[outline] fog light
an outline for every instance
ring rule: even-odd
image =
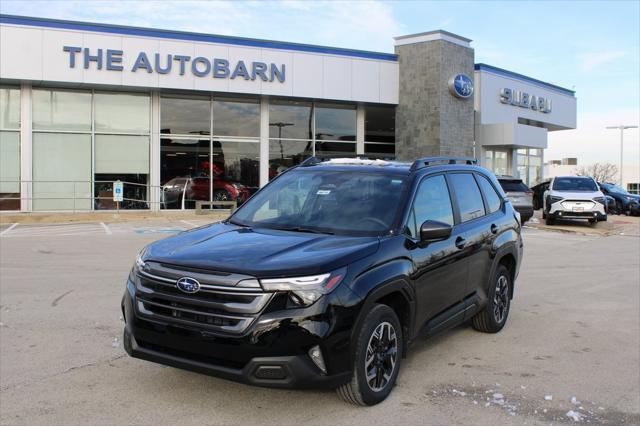
[[[315,346],[310,349],[308,353],[311,359],[314,363],[325,375],[327,372],[324,360],[320,349],[319,346]]]
[[[595,213],[594,211],[593,216],[596,217],[597,215],[596,211]]]
[[[562,216],[562,212],[559,212],[558,215],[561,216]]]

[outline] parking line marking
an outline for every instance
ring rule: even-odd
[[[17,223],[13,223],[11,226],[1,232],[0,231],[0,236],[5,236],[3,235],[7,234],[19,224]]]
[[[192,222],[185,220],[180,220],[180,222],[184,223],[188,225],[189,225],[194,228],[199,226],[201,225],[198,225]]]
[[[112,231],[109,228],[104,222],[100,222],[101,225],[104,229],[106,234],[108,235],[112,235]]]

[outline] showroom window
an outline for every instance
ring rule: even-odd
[[[389,159],[395,158],[395,106],[365,106],[365,155],[370,158],[382,158]]]
[[[269,179],[271,179],[289,167],[299,163],[313,154],[313,107],[312,102],[271,100],[269,107]]]
[[[516,150],[517,160],[517,168],[518,176],[529,187],[534,186],[542,180],[542,149],[525,148]]]
[[[258,99],[207,96],[203,97],[188,97],[176,95],[163,95],[161,99],[161,207],[170,209],[193,208],[198,201],[236,201],[241,204],[259,185],[259,153],[260,105]]]
[[[639,195],[640,195],[640,183],[627,183],[627,191],[632,194]]]
[[[20,210],[20,159],[20,89],[12,87],[4,87],[0,86],[0,210]]]
[[[355,105],[343,104],[321,104],[319,103],[315,105],[315,155],[319,157],[354,156],[356,153],[356,109]]]
[[[148,94],[114,93],[94,93],[90,91],[47,89],[33,89],[33,209],[37,211],[51,210],[132,209],[149,209],[148,196],[150,113],[150,98]],[[117,179],[124,183],[124,201],[118,205],[113,200],[113,183]]]
[[[485,155],[484,166],[495,174],[498,175],[509,175],[509,170],[508,151],[504,150],[497,150],[485,149]]]

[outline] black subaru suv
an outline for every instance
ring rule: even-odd
[[[198,228],[152,243],[141,251],[130,273],[121,306],[125,320],[124,345],[130,356],[255,385],[279,387],[333,387],[348,402],[369,406],[383,401],[391,391],[411,342],[468,320],[478,330],[495,334],[505,326],[522,255],[521,223],[494,176],[471,159],[432,157],[409,163],[356,159],[308,160],[276,177],[225,221]]]

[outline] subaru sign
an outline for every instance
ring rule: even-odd
[[[499,98],[501,103],[538,111],[544,113],[550,113],[552,109],[552,104],[550,99],[525,92],[524,91],[514,90],[510,88],[502,88],[499,94]]]
[[[473,81],[470,77],[464,74],[456,74],[450,78],[448,84],[450,92],[455,96],[461,99],[466,99],[470,98],[473,94],[474,90],[474,86]]]

